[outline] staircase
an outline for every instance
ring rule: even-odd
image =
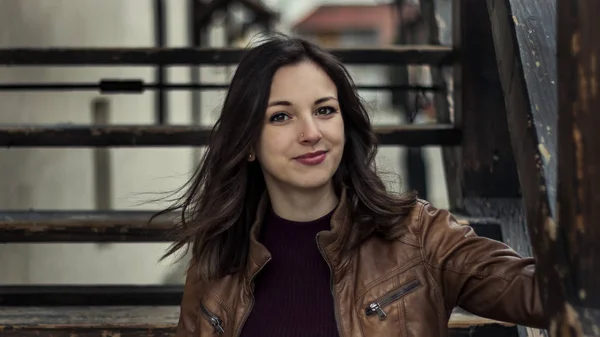
[[[479,235],[528,247],[527,240],[515,241],[516,230],[506,230],[507,214],[519,207],[519,192],[509,192],[508,212],[493,213],[492,206],[480,197],[484,193],[472,187],[493,176],[489,174],[473,180],[481,169],[469,170],[474,161],[486,168],[486,146],[495,146],[495,155],[501,157],[493,163],[502,172],[503,168],[514,166],[506,124],[488,125],[487,134],[472,125],[487,118],[506,119],[500,87],[482,87],[478,90],[489,90],[487,103],[472,97],[465,100],[465,92],[480,85],[472,76],[474,70],[460,67],[477,56],[468,54],[474,49],[489,47],[492,42],[470,31],[487,16],[485,1],[476,16],[463,15],[468,9],[472,15],[476,5],[474,1],[455,2],[454,7],[453,47],[440,46],[433,40],[423,45],[398,46],[379,49],[359,48],[330,50],[347,64],[358,65],[376,64],[383,65],[425,64],[432,66],[436,86],[446,88],[440,70],[444,67],[454,68],[453,112],[449,108],[445,89],[437,95],[438,124],[377,126],[376,131],[381,144],[416,147],[435,145],[443,146],[447,178],[453,209],[463,224],[472,226]],[[155,337],[172,336],[177,322],[182,286],[0,286],[0,335],[4,337],[23,336],[72,337],[113,336],[128,337],[151,336]],[[33,211],[0,211],[0,243],[85,242],[167,242],[172,239],[168,231],[173,222],[173,216],[166,215],[147,225],[151,212],[125,211]],[[34,125],[0,126],[0,146],[14,148],[37,147],[98,147],[154,147],[199,146],[206,144],[209,129],[199,126],[164,125],[166,111],[161,101],[155,125],[112,125],[96,126]],[[171,65],[231,65],[237,63],[243,51],[232,48],[220,49],[195,47],[191,48],[69,49],[0,49],[0,65],[27,66],[121,65],[156,66],[159,73]],[[160,93],[176,85],[165,84],[163,75],[156,84],[136,80],[126,81],[103,80],[97,83],[43,84],[2,84],[0,90],[98,90],[104,93],[124,92],[133,93],[156,90]],[[523,336],[522,328],[474,316],[458,308],[453,312],[449,325],[450,336]],[[208,3],[194,1],[197,11],[222,8],[227,1],[213,0]],[[225,86],[195,82],[177,85],[178,89],[201,90]],[[476,114],[471,104],[495,105],[499,98],[501,106],[492,111],[500,116],[480,111]],[[501,139],[507,136],[508,144],[495,144],[477,139]],[[423,8],[433,8],[433,0],[422,0]],[[473,140],[479,148],[474,151],[462,151],[468,139],[468,150],[473,150]],[[464,2],[470,2],[475,7],[467,9]],[[255,1],[244,1],[256,5]]]

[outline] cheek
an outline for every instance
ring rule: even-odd
[[[286,157],[286,152],[289,147],[289,136],[279,130],[265,130],[259,141],[258,147],[258,151],[257,155],[261,161],[266,162],[270,162],[275,160],[279,157]]]
[[[330,136],[329,137],[332,143],[336,145],[342,145],[342,147],[345,143],[345,133],[343,121],[340,117],[339,119],[336,120],[334,124],[330,127],[328,132]]]

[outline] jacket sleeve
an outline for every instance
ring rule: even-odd
[[[482,237],[478,237],[470,226],[460,225],[449,211],[437,209],[426,202],[419,214],[421,244],[423,257],[431,272],[440,283],[448,309],[458,306],[476,315],[496,320],[537,328],[548,328],[549,320],[543,310],[538,283],[535,273],[535,259],[526,257],[522,257],[504,243]]]
[[[183,295],[180,307],[180,312],[175,337],[193,337],[198,336],[196,331],[198,314],[199,312],[198,288],[195,268],[188,268],[186,278]]]

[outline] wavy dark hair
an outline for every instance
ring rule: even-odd
[[[192,179],[183,187],[185,194],[171,206],[157,215],[176,211],[181,213],[181,221],[174,229],[178,236],[163,258],[185,247],[192,250],[191,265],[197,268],[198,278],[202,280],[213,280],[242,270],[248,259],[251,226],[255,220],[259,199],[267,189],[259,163],[247,161],[247,157],[260,135],[269,98],[272,78],[279,68],[305,61],[313,62],[322,68],[337,86],[339,103],[344,122],[346,142],[340,165],[333,177],[334,185],[338,193],[342,187],[346,190],[348,213],[352,220],[352,227],[341,231],[341,252],[350,252],[373,234],[389,239],[399,238],[406,230],[402,223],[416,201],[416,195],[412,192],[399,195],[388,192],[375,167],[375,158],[377,151],[377,139],[367,112],[357,93],[352,79],[341,61],[315,44],[303,39],[278,34],[266,38],[258,45],[247,50],[241,60],[233,77],[219,118],[210,135],[206,152]]]

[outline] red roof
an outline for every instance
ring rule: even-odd
[[[324,5],[317,8],[293,25],[293,30],[299,33],[339,33],[347,31],[356,31],[373,30],[378,32],[380,37],[379,44],[387,44],[392,43],[399,20],[396,8],[394,4],[383,4],[379,5]],[[402,12],[402,19],[412,21],[418,14],[417,9],[413,6],[404,6]]]

